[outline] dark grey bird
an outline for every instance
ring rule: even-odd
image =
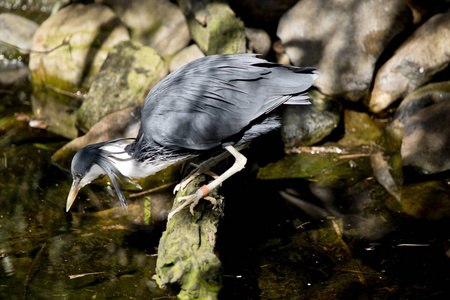
[[[73,182],[67,201],[66,211],[69,211],[80,189],[102,175],[108,175],[124,208],[127,209],[127,203],[119,185],[124,180],[132,184],[131,178],[145,178],[173,164],[199,155],[206,152],[223,148],[234,156],[236,161],[231,168],[210,183],[200,188],[196,193],[182,198],[185,203],[169,214],[169,218],[190,204],[191,213],[201,198],[207,198],[208,193],[245,166],[246,158],[237,149],[256,138],[280,127],[281,122],[277,108],[283,104],[298,105],[310,104],[306,91],[312,86],[319,73],[314,68],[289,66],[269,62],[258,58],[253,54],[231,54],[208,56],[189,63],[164,78],[150,91],[144,102],[141,112],[141,127],[136,138],[119,139],[90,145],[83,148],[74,156],[71,167]]]

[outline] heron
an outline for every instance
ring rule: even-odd
[[[177,213],[189,205],[191,214],[201,198],[214,201],[207,195],[230,177],[244,168],[247,159],[239,150],[245,145],[260,136],[277,129],[281,127],[280,105],[303,105],[310,104],[307,92],[319,74],[315,68],[291,66],[274,63],[260,58],[255,54],[228,54],[207,56],[189,63],[171,73],[159,82],[149,93],[144,101],[141,111],[141,126],[135,138],[124,138],[88,145],[77,152],[72,160],[71,169],[73,181],[66,203],[66,211],[69,211],[80,189],[101,176],[107,175],[113,185],[122,206],[127,210],[127,202],[119,185],[124,181],[140,188],[132,179],[144,178],[164,169],[173,164],[193,158],[205,153],[220,150],[225,154],[231,154],[235,159],[234,164],[222,174],[190,195],[177,199],[185,202],[168,215],[169,220]],[[177,185],[176,190],[184,187],[183,180],[181,185]]]

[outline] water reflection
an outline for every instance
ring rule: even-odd
[[[20,101],[14,94],[1,96],[0,141],[0,276],[0,299],[43,299],[56,297],[93,298],[123,297],[130,298],[155,297],[165,295],[163,291],[157,289],[153,277],[156,257],[155,253],[161,230],[145,221],[140,208],[141,203],[136,200],[127,213],[120,208],[114,207],[97,212],[96,204],[101,203],[102,208],[108,208],[110,197],[103,191],[88,192],[81,195],[78,208],[80,212],[68,214],[64,213],[64,205],[71,182],[70,173],[51,163],[51,155],[68,141],[42,129],[30,128],[27,121],[16,117],[18,112],[31,116],[31,103]],[[97,201],[88,201],[91,194],[97,196]]]

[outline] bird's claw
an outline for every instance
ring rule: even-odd
[[[179,191],[184,190],[189,183],[197,177],[202,174],[206,174],[209,175],[215,179],[219,176],[218,175],[214,173],[207,168],[205,168],[202,164],[198,165],[191,162],[190,164],[196,168],[186,177],[179,183],[176,185],[173,191],[174,194],[178,192]]]
[[[214,197],[208,196],[204,196],[202,191],[200,189],[195,193],[187,196],[179,197],[176,201],[181,202],[185,202],[168,214],[168,221],[176,214],[182,210],[186,207],[190,205],[189,212],[193,215],[195,214],[194,210],[197,205],[202,198],[209,201],[213,205],[213,209],[215,209],[217,205],[217,201]]]
[[[175,194],[180,191],[185,189],[185,188],[190,181],[192,181],[192,179],[190,180],[186,180],[191,178],[188,178],[190,177],[183,179],[181,182],[176,185],[173,191],[173,194]]]

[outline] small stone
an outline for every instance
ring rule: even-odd
[[[340,103],[315,91],[311,90],[309,94],[312,105],[294,105],[285,107],[283,112],[281,134],[286,147],[289,148],[308,145],[312,145],[320,141],[331,133],[338,125],[340,121],[340,113],[341,107]]]
[[[268,54],[271,48],[271,40],[269,36],[265,31],[261,29],[251,28],[245,28],[245,34],[248,41],[248,50],[253,53],[256,53],[262,55],[259,57],[265,58]]]
[[[204,1],[182,0],[177,2],[184,13],[186,17],[191,35],[193,39],[205,55],[239,53],[245,53],[246,48],[245,45],[246,43],[243,22],[236,16],[227,3],[208,0]]]

